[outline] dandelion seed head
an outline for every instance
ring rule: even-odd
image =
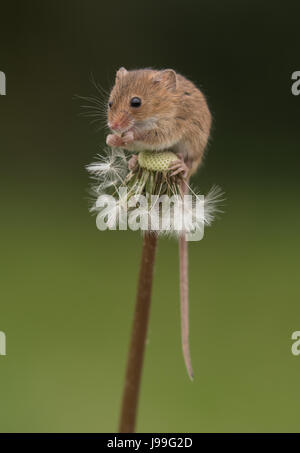
[[[128,157],[124,150],[119,148],[115,149],[105,148],[103,153],[97,156],[97,160],[86,167],[94,182],[90,192],[93,197],[94,201],[90,209],[92,213],[98,213],[100,220],[106,219],[107,228],[115,229],[122,222],[124,212],[128,212],[128,220],[141,218],[144,224],[148,224],[150,230],[160,235],[177,237],[186,234],[198,232],[203,232],[204,226],[211,225],[217,214],[221,212],[220,205],[224,199],[222,190],[218,186],[213,186],[206,196],[201,195],[185,182],[188,190],[187,194],[183,197],[181,185],[183,180],[179,178],[172,178],[165,172],[151,170],[140,167],[136,172],[128,171]],[[109,197],[113,196],[116,203],[104,207],[105,195]],[[161,200],[161,197],[167,197],[169,201],[166,205],[160,201],[156,206],[157,199]],[[140,195],[147,200],[139,202]],[[156,201],[152,202],[151,196],[156,197]],[[155,160],[155,156],[150,157]],[[139,212],[135,211],[137,207]]]

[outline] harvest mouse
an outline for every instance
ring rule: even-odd
[[[170,164],[171,175],[180,174],[185,181],[195,172],[201,163],[210,132],[211,124],[211,115],[204,95],[193,83],[171,69],[161,70],[144,69],[127,71],[123,66],[117,72],[114,86],[109,97],[107,117],[108,117],[108,125],[112,133],[107,136],[106,143],[112,147],[120,147],[136,153],[143,150],[150,150],[157,151],[169,149],[178,155],[180,159]],[[188,284],[187,269],[188,265],[187,252],[187,243],[183,235],[179,239],[180,263],[180,283],[181,303],[182,337],[183,352],[189,376],[193,378],[189,348],[188,301]],[[135,153],[129,161],[129,168],[133,169],[138,161]]]

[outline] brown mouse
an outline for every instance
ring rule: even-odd
[[[124,68],[120,68],[117,72],[114,86],[110,94],[108,106],[108,125],[113,133],[107,136],[107,145],[121,147],[136,152],[146,148],[155,150],[170,149],[183,157],[188,176],[193,175],[202,161],[203,154],[209,137],[211,124],[211,115],[205,98],[201,91],[191,82],[171,69],[159,71],[147,69],[128,71]]]
[[[138,152],[146,149],[156,151],[169,149],[178,154],[181,159],[170,165],[173,175],[181,173],[182,177],[187,180],[197,169],[201,163],[209,137],[211,125],[211,115],[204,95],[193,83],[171,69],[161,70],[144,69],[128,71],[124,68],[120,68],[117,72],[114,86],[109,97],[107,117],[108,117],[108,125],[113,134],[107,135],[107,144],[112,147],[120,147],[133,152]],[[188,300],[188,281],[187,270],[188,266],[187,249],[187,243],[183,235],[179,239],[180,263],[180,285],[183,353],[189,376],[193,378],[189,347]],[[133,155],[129,162],[130,168],[136,166],[137,156]]]

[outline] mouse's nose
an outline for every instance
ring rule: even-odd
[[[113,130],[118,130],[120,127],[120,123],[117,121],[113,121],[115,122],[110,123],[110,128]]]

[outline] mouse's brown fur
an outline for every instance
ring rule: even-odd
[[[201,163],[204,151],[209,137],[211,124],[211,115],[205,98],[201,91],[190,81],[170,69],[159,71],[148,69],[135,70],[131,71],[122,68],[117,72],[115,84],[111,92],[109,100],[112,104],[108,111],[108,124],[115,136],[109,135],[107,141],[109,145],[121,146],[132,151],[139,151],[145,149],[151,149],[155,150],[170,149],[177,153],[182,154],[189,169],[189,175],[193,174]],[[130,100],[134,97],[139,97],[142,102],[140,107],[130,107]]]

